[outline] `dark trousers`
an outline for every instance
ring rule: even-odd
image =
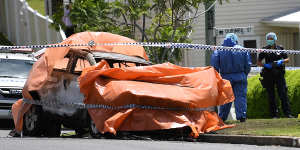
[[[70,27],[66,27],[65,33],[66,37],[68,37],[72,35],[73,33],[74,35],[74,27],[72,26]]]
[[[271,73],[267,73],[264,77],[265,81],[265,87],[267,91],[268,95],[269,105],[270,112],[272,117],[279,117],[279,113],[276,100],[275,97],[275,86],[276,86],[279,97],[281,101],[283,112],[286,116],[291,114],[290,105],[289,98],[288,100],[287,93],[287,89],[286,82],[284,77],[284,73],[280,73],[276,75],[275,75]]]

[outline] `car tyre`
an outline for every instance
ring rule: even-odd
[[[24,119],[23,126],[23,134],[26,136],[38,136],[36,137],[42,136],[43,132],[43,123],[42,116],[43,112],[42,107],[34,105],[32,105],[30,109],[24,114],[23,121]]]
[[[102,135],[98,130],[96,127],[96,126],[93,120],[91,118],[90,121],[90,125],[89,129],[91,137],[96,138],[101,138],[102,136]]]
[[[58,120],[54,118],[50,118],[52,117],[50,115],[49,117],[46,122],[47,122],[46,127],[44,131],[44,136],[47,137],[60,137],[61,133],[61,122]]]

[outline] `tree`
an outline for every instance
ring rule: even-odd
[[[200,6],[204,2],[210,2],[215,0],[116,0],[112,1],[102,0],[76,0],[71,11],[71,19],[74,24],[76,24],[76,32],[87,31],[101,31],[115,33],[132,38],[138,41],[153,42],[180,42],[184,43],[191,42],[188,36],[192,30],[192,23],[197,17]],[[152,62],[161,63],[168,61],[175,63],[181,60],[182,54],[180,49],[156,48],[146,48]],[[61,23],[61,15],[55,14],[54,19],[55,26]],[[145,22],[149,20],[149,24]],[[223,0],[217,0],[221,2]]]

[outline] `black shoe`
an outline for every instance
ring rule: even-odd
[[[246,118],[242,118],[241,117],[240,122],[246,122]]]
[[[285,116],[288,118],[296,118],[292,115],[290,114]]]
[[[9,134],[10,136],[15,137],[20,137],[21,135],[14,129],[10,131]]]

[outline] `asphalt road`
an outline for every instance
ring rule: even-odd
[[[208,143],[196,142],[188,142],[178,141],[174,142],[166,141],[153,141],[131,140],[112,140],[100,139],[78,138],[30,138],[32,137],[16,138],[8,137],[9,130],[0,130],[0,150],[84,150],[91,149],[89,150],[98,149],[121,150],[141,150],[139,149],[148,150],[221,150],[282,150],[292,150],[297,148],[284,147],[274,146],[257,146],[253,145],[231,144]]]

